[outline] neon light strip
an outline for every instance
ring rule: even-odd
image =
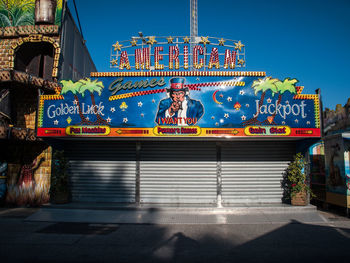
[[[231,71],[233,72],[227,71],[160,71],[158,72],[91,72],[90,75],[92,77],[117,77],[121,76],[130,77],[145,77],[168,76],[185,76],[183,77],[190,76],[229,76],[238,77],[245,76],[258,77],[262,77],[266,76],[266,72],[254,71]]]
[[[294,96],[293,99],[310,100],[314,100],[315,119],[315,124],[316,128],[320,128],[320,113],[319,100],[319,96],[316,94],[301,94],[304,88],[303,86],[298,86],[296,87],[297,93],[298,94]]]
[[[200,87],[220,86],[224,85],[227,86],[244,86],[246,82],[234,81],[230,81],[226,82],[221,82],[205,83],[193,84],[183,85],[191,90],[200,90],[199,86]],[[148,95],[157,93],[166,92],[166,89],[159,89],[155,90],[143,91],[128,93],[118,95],[114,95],[109,97],[109,101],[117,100],[122,99],[139,96]]]

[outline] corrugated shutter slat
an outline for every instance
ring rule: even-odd
[[[72,197],[73,201],[98,202],[135,202],[136,159],[136,147],[134,142],[127,143],[115,142],[90,142],[85,142],[71,143],[66,145],[65,149],[70,161],[70,174]]]
[[[215,143],[173,142],[154,142],[150,143],[143,143],[141,148],[140,181],[141,203],[215,203],[217,194],[216,163],[216,149]]]
[[[281,181],[283,172],[290,162],[295,151],[295,144],[292,142],[244,142],[226,143],[222,145],[222,200],[224,204],[231,203],[281,203],[281,200],[283,192],[281,188]]]

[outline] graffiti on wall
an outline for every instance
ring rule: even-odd
[[[8,167],[7,172],[7,185],[6,202],[8,205],[31,206],[36,206],[44,204],[48,202],[50,198],[49,192],[50,188],[50,179],[48,175],[51,169],[51,162],[49,155],[50,148],[42,145],[28,148],[23,145],[12,146],[7,148]]]

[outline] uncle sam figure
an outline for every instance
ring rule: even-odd
[[[165,118],[173,118],[173,125],[185,126],[189,125],[193,125],[197,123],[204,113],[204,108],[201,102],[190,98],[189,95],[189,88],[184,86],[185,78],[175,77],[170,80],[170,88],[166,90],[169,97],[160,101],[159,103],[157,115],[155,120],[158,124],[162,124],[161,120]]]

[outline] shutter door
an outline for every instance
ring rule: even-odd
[[[215,143],[193,142],[154,142],[150,143],[143,143],[141,149],[140,176],[140,199],[142,203],[215,203],[217,195],[216,160],[216,148]]]
[[[69,171],[70,173],[72,197],[73,201],[102,202],[135,202],[136,161],[136,147],[134,142],[127,143],[107,142],[95,142],[85,141],[87,142],[69,143],[64,147],[69,159],[70,167]]]
[[[291,142],[286,142],[277,141],[273,142],[239,142],[222,145],[222,203],[281,203],[283,192],[281,185],[281,181],[284,171],[292,159],[295,152],[295,143]]]

